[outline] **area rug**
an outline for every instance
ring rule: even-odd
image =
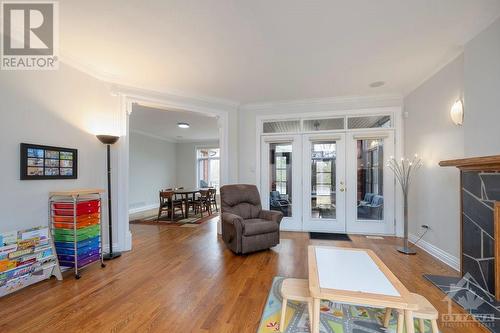
[[[207,221],[214,217],[218,216],[218,214],[214,214],[210,216],[205,215],[202,219],[200,216],[185,218],[179,216],[172,222],[166,215],[162,217],[157,222],[157,216],[151,216],[136,220],[130,221],[131,224],[154,225],[165,225],[187,227],[195,227],[202,224]]]
[[[359,306],[354,306],[337,304],[324,300],[321,303],[320,328],[320,333],[357,333],[396,332],[396,319],[394,315],[391,320],[388,330],[382,326],[384,314],[386,310]],[[261,333],[280,332],[279,323],[280,322],[282,298],[280,292],[281,287],[284,277],[275,277],[271,288],[257,333]],[[290,333],[305,333],[310,332],[309,327],[309,318],[306,303],[288,301],[285,324],[286,328],[283,332]],[[425,332],[431,332],[430,321],[425,321]],[[419,332],[417,322],[415,322],[416,332]]]

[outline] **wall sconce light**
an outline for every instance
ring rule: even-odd
[[[453,105],[451,109],[450,114],[452,120],[455,125],[461,126],[463,123],[464,116],[463,105],[461,100],[457,100]]]

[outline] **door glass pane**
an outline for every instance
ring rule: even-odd
[[[336,141],[323,141],[321,142],[312,142],[311,157],[311,217],[321,219],[335,219],[336,217],[336,158]]]
[[[363,140],[357,140],[357,201],[358,205],[357,212],[357,218],[360,220],[383,220],[384,208],[383,183],[383,139],[365,139]]]
[[[272,143],[269,145],[270,159],[269,178],[270,182],[269,186],[270,190],[270,209],[272,210],[281,211],[285,217],[292,217],[292,143]]]

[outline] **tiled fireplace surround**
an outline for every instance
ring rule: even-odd
[[[500,332],[500,155],[492,156],[444,161],[440,162],[440,166],[454,166],[460,169],[461,184],[460,188],[461,200],[461,273],[462,278],[430,275],[424,276],[439,288],[451,299],[460,305],[469,312],[491,332]]]
[[[489,292],[493,297],[500,286],[495,286],[495,242],[498,241],[495,228],[495,223],[499,223],[500,221],[495,221],[495,210],[496,202],[500,201],[500,173],[488,171],[462,171],[461,175],[462,179],[462,248],[461,259],[462,275],[469,273],[473,279],[477,281],[484,290]]]

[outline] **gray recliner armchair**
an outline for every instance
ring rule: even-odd
[[[228,185],[222,186],[220,190],[221,204],[221,216],[222,238],[228,248],[237,254],[244,254],[270,248],[278,244],[280,239],[279,234],[279,226],[283,216],[282,212],[262,210],[260,196],[256,185]]]

